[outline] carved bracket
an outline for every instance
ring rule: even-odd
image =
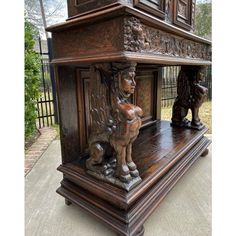
[[[102,64],[96,64],[91,66],[91,88],[90,92],[91,102],[90,107],[91,105],[91,134],[89,138],[89,146],[90,156],[86,163],[86,166],[89,174],[104,181],[111,183],[128,191],[141,182],[137,168],[132,159],[132,144],[138,136],[141,125],[141,117],[143,112],[141,108],[130,103],[130,95],[134,93],[136,84],[134,79],[135,77],[136,64],[128,63],[104,63]]]
[[[172,115],[172,121],[171,125],[174,126],[190,128],[200,130],[204,128],[204,126],[201,122],[199,116],[199,109],[203,103],[207,98],[208,89],[200,85],[199,82],[203,79],[205,67],[182,66],[178,76],[177,89],[177,97],[173,106]],[[192,121],[190,122],[186,117],[190,108],[192,115]]]

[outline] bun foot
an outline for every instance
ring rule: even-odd
[[[69,206],[70,205],[73,203],[67,199],[65,199],[65,204]]]
[[[129,232],[117,234],[119,236],[144,236],[144,226],[143,225],[141,226],[136,230],[138,231],[132,232],[134,233]]]
[[[143,225],[139,228],[138,229],[133,235],[134,236],[143,236],[144,234],[144,226]]]
[[[208,149],[205,149],[201,155],[201,157],[206,157],[204,156],[208,155],[209,151]]]

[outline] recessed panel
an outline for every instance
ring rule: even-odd
[[[173,23],[178,26],[185,29],[190,30],[192,27],[192,13],[193,1],[191,0],[177,0],[175,1],[174,2],[174,16]]]
[[[152,115],[152,95],[153,87],[152,89],[153,78],[149,79],[148,79],[145,77],[137,77],[136,80],[137,85],[136,88],[136,101],[137,105],[141,107],[143,111],[143,117],[153,116]]]

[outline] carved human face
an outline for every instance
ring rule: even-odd
[[[134,79],[135,77],[135,72],[131,71],[128,72],[123,74],[121,80],[121,85],[123,92],[125,92],[127,94],[133,94],[135,90],[136,83]]]

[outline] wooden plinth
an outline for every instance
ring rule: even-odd
[[[71,202],[82,207],[110,227],[120,235],[132,236],[143,235],[144,231],[143,224],[154,210],[180,178],[196,160],[200,156],[204,153],[210,142],[203,134],[208,130],[205,128],[199,131],[188,129],[171,127],[169,122],[162,121],[141,131],[140,134],[133,147],[133,159],[138,167],[142,181],[140,184],[129,192],[98,180],[87,174],[84,168],[86,157],[79,161],[59,166],[58,170],[64,173],[61,187],[56,191],[66,199],[66,202]]]

